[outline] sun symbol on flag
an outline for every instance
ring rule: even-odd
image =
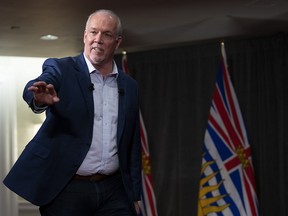
[[[217,212],[221,212],[231,204],[226,204],[221,206],[211,205],[217,202],[219,200],[227,196],[227,194],[223,195],[220,195],[207,198],[206,197],[207,194],[214,191],[217,191],[222,184],[223,184],[223,180],[217,184],[216,185],[212,185],[204,186],[209,180],[216,176],[219,172],[215,172],[205,177],[200,180],[200,189],[199,193],[198,210],[198,216],[204,216],[210,214],[208,213]],[[202,165],[201,172],[201,174],[203,174],[206,168],[216,162],[214,161],[208,161]]]
[[[151,169],[149,156],[147,156],[143,151],[142,153],[142,170],[144,171],[145,175],[150,175],[151,173]]]

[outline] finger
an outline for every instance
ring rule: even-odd
[[[39,90],[36,92],[41,93],[46,92],[46,86],[47,86],[46,82],[42,81],[40,81],[33,83],[33,86],[37,88]]]
[[[47,84],[45,81],[36,81],[38,82],[34,82],[33,85],[34,86],[45,86],[46,88]]]
[[[57,95],[57,94],[53,85],[52,84],[48,84],[46,87],[49,94],[52,95]]]
[[[52,99],[54,103],[61,101],[60,100],[58,96],[57,97],[57,93],[53,85],[52,84],[48,84],[47,87],[47,89],[50,95],[54,96],[53,97]]]
[[[38,87],[32,86],[31,85],[28,89],[29,91],[33,91],[34,92],[38,90]]]

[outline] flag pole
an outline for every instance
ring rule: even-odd
[[[221,51],[225,66],[225,68],[227,68],[228,70],[227,57],[226,58],[225,44],[223,40],[221,43]]]

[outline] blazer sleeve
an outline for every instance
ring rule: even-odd
[[[57,62],[58,60],[54,58],[51,58],[46,60],[43,64],[42,69],[42,74],[38,77],[35,79],[29,81],[26,85],[23,91],[23,98],[32,110],[36,113],[40,113],[46,110],[47,107],[36,107],[34,103],[34,97],[33,92],[29,91],[28,88],[33,85],[33,83],[40,81],[44,81],[48,84],[52,84],[56,90],[56,92],[59,90],[62,76],[61,75],[61,70],[57,70]]]

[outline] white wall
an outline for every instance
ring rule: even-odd
[[[25,85],[28,81],[40,75],[44,58],[8,57],[0,56],[0,145],[0,192],[0,216],[39,216],[38,207],[32,205],[16,195],[5,187],[2,182],[4,178],[17,158],[24,148],[27,143],[35,133],[44,118],[44,114],[37,115],[32,112],[22,98],[22,92]]]

